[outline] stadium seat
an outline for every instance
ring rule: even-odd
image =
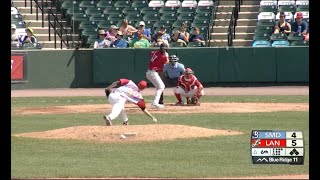
[[[114,25],[118,23],[118,21],[102,21],[100,22],[99,22],[97,26],[98,26],[98,29],[102,29],[107,30],[105,29],[110,29],[111,25]]]
[[[19,14],[11,14],[11,21],[23,21],[22,16]]]
[[[110,7],[114,7],[114,4],[112,0],[101,0],[95,5],[98,7],[103,8]]]
[[[257,29],[256,27],[255,32],[261,33],[265,33],[269,35],[273,35],[272,34],[274,30],[273,31],[273,26],[257,26]]]
[[[11,7],[11,15],[19,14],[19,12],[17,8],[15,7]]]
[[[149,3],[149,7],[165,7],[165,5],[164,1],[160,0],[151,0]]]
[[[160,16],[157,14],[145,14],[143,17],[143,21],[156,21],[160,20]]]
[[[161,15],[160,20],[169,21],[176,21],[177,19],[177,15],[173,13],[171,14],[165,14]]]
[[[93,21],[91,21],[87,20],[89,21],[84,21],[80,22],[79,27],[79,29],[83,29],[81,30],[88,29],[96,29],[97,27],[97,23]]]
[[[301,5],[297,7],[296,11],[298,12],[305,11],[309,11],[309,5]]]
[[[79,7],[84,8],[96,7],[96,5],[95,1],[82,1],[79,3]]]
[[[159,9],[159,13],[160,15],[167,14],[173,14],[177,13],[177,8],[171,7],[163,7]]]
[[[195,13],[196,9],[197,8],[189,7],[180,7],[177,11],[178,14],[182,14]]]
[[[286,40],[278,40],[280,41],[275,41],[272,43],[272,47],[286,47],[290,46],[290,43]]]
[[[277,4],[277,0],[261,0],[260,3],[260,7],[263,6],[275,6],[273,5],[277,6],[278,2]]]
[[[178,7],[176,8],[181,7],[182,3],[181,4],[180,0],[167,0],[165,3],[165,7]]]
[[[97,39],[97,37],[95,36],[89,36],[85,42],[83,46],[87,48],[91,47],[92,43],[93,45]]]
[[[154,15],[152,14],[158,14],[160,8],[154,7],[145,7],[141,9],[140,12],[142,15],[150,14]]]
[[[170,27],[171,29],[171,25],[174,23],[171,24],[171,21],[159,20],[160,21],[156,21],[154,25],[154,27],[161,27],[163,24],[166,28]]]
[[[198,7],[197,6],[196,11],[197,14],[202,13],[215,13],[212,11],[214,11],[212,6],[200,6],[202,7]]]
[[[142,0],[144,1],[136,1],[132,2],[132,7],[139,8],[140,8],[140,9],[144,7],[148,7],[148,1],[146,0]]]
[[[258,41],[254,41],[253,46],[254,47],[271,47],[271,43],[269,41],[263,40],[256,40]]]
[[[198,3],[198,7],[201,6],[207,7],[208,6],[214,6],[214,4],[213,0],[199,0]]]
[[[253,40],[256,41],[262,41],[260,40],[269,41],[270,39],[270,35],[266,33],[262,32],[256,32],[254,35]]]
[[[275,23],[275,20],[259,20],[257,24],[257,26],[263,26],[274,27]]]
[[[16,25],[17,29],[20,28],[26,28],[26,23],[23,21],[11,21],[11,23]]]
[[[183,43],[175,42],[171,42],[170,45],[170,47],[186,47]]]
[[[309,19],[309,12],[307,11],[301,11],[301,12],[303,15],[303,19]],[[294,15],[294,19],[296,19],[297,13],[298,13],[297,11]]]
[[[103,15],[104,14],[108,16],[112,14],[118,14],[116,15],[122,14],[122,9],[121,8],[109,7],[111,8],[107,8],[103,11]]]
[[[291,42],[291,46],[307,46],[309,45],[305,42],[307,41],[301,40],[299,41],[293,41]]]
[[[293,14],[290,12],[284,12],[285,14],[285,19],[288,23],[292,24],[290,23],[294,22]],[[280,12],[278,12],[276,16],[276,20],[280,20]]]
[[[307,0],[297,0],[296,3],[297,10],[295,10],[299,12],[302,11],[309,11],[309,1]]]
[[[187,45],[187,47],[204,47],[205,45],[203,43],[197,42],[189,42]]]
[[[182,23],[184,23],[188,26],[192,25],[191,24],[191,22],[189,21],[177,20],[173,23],[172,27],[175,27],[173,28],[177,27],[181,27]]]
[[[291,33],[289,34],[287,39],[290,41],[300,41],[304,39],[304,36],[302,34],[296,33]]]
[[[277,6],[275,5],[271,5],[273,6],[261,6],[259,10],[259,12],[274,12],[272,13],[277,14]]]
[[[194,14],[192,13],[188,13],[190,14],[180,14],[177,19],[179,20],[186,21],[192,21],[194,18]]]
[[[278,34],[273,34],[270,36],[270,40],[273,41],[281,41],[289,39],[288,38],[286,34],[280,33]]]
[[[293,5],[281,5],[280,7],[279,5],[278,12],[288,12],[295,13],[296,11],[296,7]]]
[[[90,16],[89,19],[91,21],[100,22],[101,21],[105,21],[106,20],[106,16],[103,14],[94,14]]]
[[[127,14],[129,15],[125,16],[125,20],[126,19],[129,21],[141,21],[142,19],[141,15],[136,13],[137,14]]]
[[[121,14],[111,14],[106,18],[110,21],[122,21],[124,18],[125,17]]]
[[[88,14],[86,15],[90,16],[94,14],[96,15],[96,14],[100,15],[103,14],[102,8],[96,7],[88,7],[87,9],[86,7],[85,14]]]
[[[198,2],[195,0],[183,0],[182,5],[181,3],[181,7],[197,7],[198,6]]]
[[[134,7],[125,7],[122,11],[122,12],[124,15],[133,14],[140,14],[140,10],[138,8]]]
[[[260,12],[258,16],[258,21],[261,20],[275,20],[275,14],[271,12]]]
[[[285,4],[285,6],[290,5],[295,5],[295,1],[297,0],[278,0],[278,4],[277,4],[280,8],[280,6],[284,6]]]
[[[115,7],[123,7],[121,8],[128,7],[132,7],[132,5],[130,1],[128,0],[124,1],[116,1],[114,4]]]
[[[211,13],[201,13],[199,14],[195,14],[197,15],[193,18],[196,20],[201,20],[210,21],[212,16]]]

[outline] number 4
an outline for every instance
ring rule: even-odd
[[[296,138],[297,137],[295,132],[293,133],[292,133],[291,137]]]

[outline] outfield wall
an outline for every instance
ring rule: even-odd
[[[27,51],[26,79],[27,83],[15,84],[10,85],[12,89],[28,89],[51,88],[80,88],[99,87],[108,84],[121,77],[138,81],[145,78],[149,56],[151,49],[96,49],[92,50],[31,50]],[[271,47],[261,48],[243,47],[245,48],[171,48],[168,54],[175,54],[180,58],[180,62],[193,69],[196,75],[201,82],[210,84],[211,83],[290,83],[294,82],[301,83],[309,83],[309,47],[291,47],[275,48]],[[13,54],[20,51],[12,51]]]

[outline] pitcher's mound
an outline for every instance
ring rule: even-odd
[[[235,131],[211,129],[192,126],[179,125],[161,124],[157,124],[155,125],[140,125],[118,126],[78,126],[46,131],[40,132],[36,132],[16,134],[15,136],[22,137],[40,138],[53,139],[72,139],[92,141],[100,142],[104,143],[113,142],[134,142],[155,141],[170,140],[177,139],[192,138],[203,137],[218,136],[239,135],[244,133]]]

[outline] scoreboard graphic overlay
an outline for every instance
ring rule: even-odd
[[[251,155],[253,164],[282,164],[299,165],[303,165],[305,152],[304,149],[304,139],[302,131],[284,131],[262,130],[253,130],[251,136]]]

